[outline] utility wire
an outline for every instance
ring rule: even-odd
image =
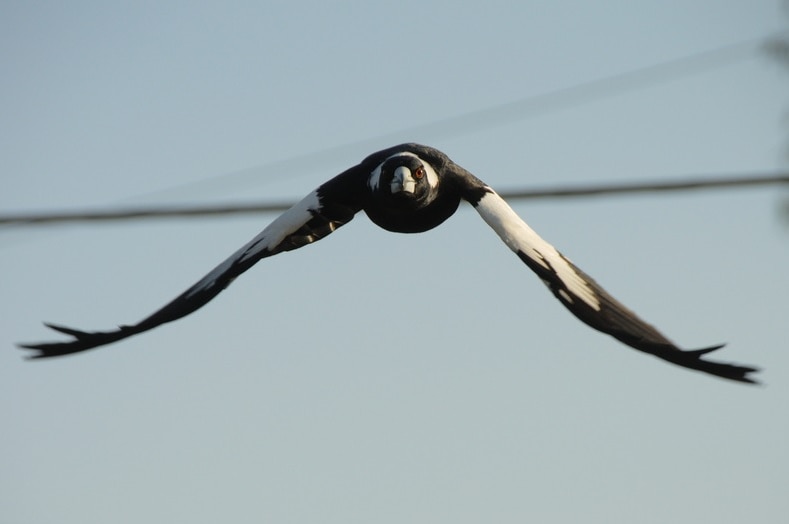
[[[330,148],[240,171],[217,176],[153,193],[148,196],[165,194],[190,188],[217,189],[223,187],[256,184],[268,179],[266,173],[291,176],[318,168],[337,157],[345,157],[355,154],[360,150],[372,149],[400,140],[405,136],[457,136],[487,128],[514,122],[563,109],[714,69],[753,56],[753,51],[765,42],[766,37],[758,37],[673,60],[511,102],[489,107],[367,139]],[[108,211],[60,212],[0,215],[0,226],[40,225],[53,223],[210,216],[274,212],[280,212],[291,206],[292,202],[273,202],[260,204],[139,207]],[[511,199],[557,198],[662,191],[679,191],[692,189],[783,184],[787,182],[787,174],[764,176],[690,180],[692,181],[583,186],[550,189],[503,192],[502,196]],[[776,42],[779,36],[773,36],[770,42]]]
[[[285,202],[281,201],[255,204],[179,206],[145,207],[103,211],[59,212],[30,214],[0,215],[0,226],[19,226],[64,223],[173,218],[202,218],[212,216],[219,216],[281,212],[292,206],[296,202]],[[686,179],[677,181],[579,185],[551,188],[502,191],[500,195],[504,198],[510,200],[526,199],[571,198],[662,192],[677,192],[684,191],[779,185],[789,185],[789,173],[778,173],[770,175]]]

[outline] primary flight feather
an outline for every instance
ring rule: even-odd
[[[757,368],[708,360],[701,357],[723,346],[692,350],[682,350],[606,292],[603,288],[530,228],[494,190],[436,149],[416,144],[403,144],[377,152],[323,184],[272,222],[258,235],[171,302],[136,324],[122,326],[112,331],[87,332],[51,324],[47,326],[73,338],[62,342],[23,344],[19,346],[34,351],[31,358],[47,358],[79,352],[114,342],[186,316],[210,301],[237,277],[263,258],[299,248],[323,238],[351,220],[361,210],[376,224],[389,231],[407,233],[423,232],[438,226],[455,212],[461,200],[467,200],[502,240],[548,287],[558,300],[577,317],[592,328],[612,336],[629,346],[681,366],[739,382],[756,383],[750,376]]]

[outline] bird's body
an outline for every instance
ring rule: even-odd
[[[755,382],[748,374],[757,370],[751,367],[705,360],[700,357],[722,346],[687,351],[682,350],[610,295],[599,285],[529,227],[494,190],[436,149],[416,144],[403,144],[377,152],[323,184],[272,222],[258,235],[171,302],[139,323],[104,332],[87,332],[51,325],[53,329],[74,337],[72,341],[21,345],[38,352],[32,358],[44,358],[79,352],[116,341],[180,318],[196,310],[212,299],[242,273],[263,258],[299,248],[323,238],[351,220],[358,212],[363,211],[375,224],[388,231],[404,233],[419,233],[435,228],[455,213],[462,199],[469,203],[502,240],[549,288],[559,301],[581,320],[595,329],[611,335],[629,346],[682,366],[740,382]]]

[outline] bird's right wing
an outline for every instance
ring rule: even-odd
[[[58,332],[71,336],[73,340],[47,343],[19,344],[22,348],[36,351],[29,358],[45,358],[75,353],[111,343],[154,328],[162,324],[179,319],[197,310],[215,297],[237,277],[262,259],[282,252],[296,249],[323,238],[351,220],[362,207],[362,191],[366,178],[358,166],[348,170],[322,185],[273,221],[259,234],[172,301],[137,324],[119,326],[117,330],[88,332],[51,324],[45,324]]]

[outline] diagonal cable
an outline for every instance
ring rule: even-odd
[[[483,108],[350,143],[343,144],[233,172],[214,176],[161,190],[144,196],[156,196],[176,193],[188,189],[213,194],[226,187],[253,187],[276,173],[277,178],[290,177],[322,169],[325,165],[357,157],[360,151],[373,151],[397,143],[415,139],[430,141],[456,137],[558,111],[706,72],[744,60],[760,56],[756,51],[763,48],[765,41],[773,41],[784,33],[775,33],[741,41],[655,64],[504,103]]]
[[[292,206],[295,202],[276,202],[224,205],[169,206],[131,208],[112,210],[92,210],[0,215],[0,226],[47,225],[45,224],[171,218],[201,218],[205,217],[282,212]],[[514,190],[500,192],[501,196],[508,200],[529,199],[564,198],[620,195],[644,193],[669,192],[783,185],[789,185],[789,172],[766,175],[694,178],[674,181],[577,185],[551,188]]]

